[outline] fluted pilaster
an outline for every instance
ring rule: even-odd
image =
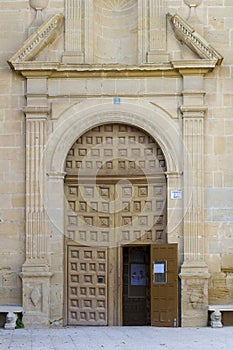
[[[44,200],[40,173],[43,161],[43,157],[44,145],[46,144],[47,136],[46,123],[47,115],[42,115],[40,118],[36,117],[31,118],[29,115],[26,119],[26,256],[27,260],[34,259],[42,261],[46,259],[47,242],[46,241],[46,216],[44,206]]]
[[[204,117],[207,108],[204,103],[204,95],[203,70],[179,70],[183,75],[183,106],[180,108],[183,116],[183,149],[184,171],[184,261],[180,273],[182,292],[182,326],[189,326],[193,324],[199,326],[207,326],[208,286],[208,267],[205,262],[205,243],[204,220]]]
[[[149,0],[149,22],[148,20],[149,28],[149,43],[148,48],[147,59],[148,63],[168,61],[168,55],[166,52],[166,45],[167,47],[166,38],[166,8],[164,0]]]
[[[204,111],[198,113],[199,115],[189,117],[189,112],[183,114],[183,130],[184,152],[184,171],[185,175],[184,186],[186,190],[185,206],[184,227],[185,237],[184,244],[185,246],[184,251],[185,251],[184,255],[185,261],[203,261],[204,257],[204,244],[203,240],[204,228],[204,223],[203,219],[204,213],[204,194],[203,179],[204,175],[203,164],[204,160],[203,135]]]
[[[44,205],[44,201],[43,176],[40,176],[44,170],[44,151],[47,141],[47,115],[48,111],[46,107],[43,99],[39,98],[34,100],[39,104],[44,104],[44,106],[27,106],[25,110],[26,118],[26,260],[22,268],[21,276],[23,283],[23,296],[24,318],[24,323],[27,328],[33,325],[44,326],[49,326],[50,308],[50,281],[52,274],[49,270],[47,231],[47,217]],[[28,92],[32,93],[33,87],[28,83]],[[30,96],[28,100],[29,105],[33,101]],[[41,86],[46,86],[46,84],[41,84]],[[37,85],[39,87],[39,80]]]
[[[83,63],[84,55],[84,42],[83,44],[84,36],[84,5],[83,0],[65,0],[65,19],[66,17],[65,24],[65,52],[63,56],[63,63]]]

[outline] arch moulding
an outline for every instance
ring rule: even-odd
[[[67,155],[74,142],[84,133],[98,125],[110,123],[123,123],[135,126],[150,134],[159,144],[165,156],[167,167],[167,211],[168,217],[167,234],[169,243],[179,243],[179,253],[180,265],[182,262],[183,253],[182,234],[183,201],[173,201],[169,193],[173,190],[181,189],[183,180],[181,168],[182,164],[181,153],[181,138],[179,134],[179,130],[169,114],[158,106],[152,104],[148,102],[141,102],[123,98],[120,104],[114,105],[112,99],[94,99],[76,104],[70,107],[62,113],[58,119],[58,123],[53,133],[49,139],[45,151],[45,170],[41,168],[44,186],[43,193],[45,208],[52,226],[53,231],[59,233],[60,239],[60,255],[62,251],[64,232],[64,166]]]
[[[140,128],[152,136],[158,143],[163,151],[166,160],[168,173],[176,173],[178,174],[182,172],[182,163],[180,155],[181,145],[180,131],[171,118],[169,114],[158,106],[147,102],[141,102],[129,99],[122,99],[121,104],[114,104],[112,99],[95,99],[73,105],[61,114],[56,128],[49,138],[46,148],[46,174],[62,173],[64,170],[64,165],[65,159],[69,150],[76,139],[87,131],[96,126],[101,124],[112,123],[121,123],[130,124]]]

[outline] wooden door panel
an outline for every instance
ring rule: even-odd
[[[92,248],[88,247],[68,246],[68,253],[69,260],[68,265],[68,325],[107,325],[107,250],[104,248]]]
[[[116,211],[116,219],[115,217],[116,226],[120,228],[119,233],[120,243],[123,244],[139,241],[144,242],[153,242],[166,243],[166,237],[165,231],[166,223],[166,181],[164,177],[147,181],[144,177],[139,184],[135,180],[130,184],[120,186],[122,187],[117,191],[118,199],[122,204],[122,210]]]
[[[177,325],[178,317],[178,269],[177,244],[167,244],[165,245],[152,245],[151,248],[151,325],[156,326],[173,327]]]
[[[123,124],[106,124],[95,127],[80,137],[72,146],[66,158],[66,168],[65,191],[68,205],[66,209],[66,236],[70,239],[81,244],[88,244],[92,246],[99,244],[103,246],[115,244],[124,244],[137,241],[162,243],[166,243],[166,178],[164,174],[166,167],[165,159],[162,151],[158,144],[148,135],[138,128]],[[126,183],[122,182],[121,179],[127,179]],[[111,234],[115,236],[115,243]],[[102,182],[103,186],[97,185]],[[115,212],[115,217],[111,214]]]
[[[67,237],[77,243],[95,246],[105,246],[110,244],[112,239],[111,232],[115,225],[114,216],[114,210],[110,207],[114,199],[114,185],[98,184],[87,184],[76,186],[71,181],[66,187],[67,204],[68,204],[66,220],[66,227]]]

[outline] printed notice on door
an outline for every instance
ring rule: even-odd
[[[131,264],[131,286],[145,286],[146,284],[146,265],[144,264]]]
[[[154,263],[154,273],[160,273],[164,274],[165,270],[165,266],[164,263]]]

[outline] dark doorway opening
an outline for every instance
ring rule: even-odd
[[[131,246],[127,247],[123,247],[123,326],[143,326],[151,324],[150,305],[150,246]]]

